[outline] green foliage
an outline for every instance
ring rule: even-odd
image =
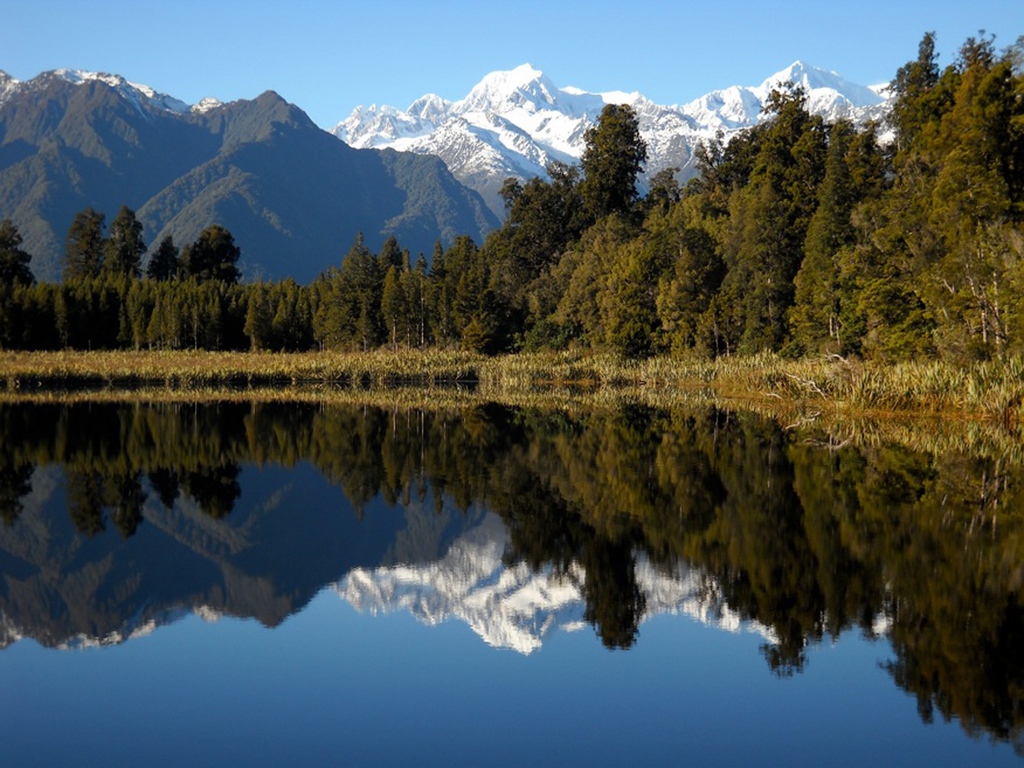
[[[602,316],[602,298],[607,287],[611,269],[619,260],[623,247],[628,244],[634,232],[634,228],[618,216],[609,216],[588,229],[574,249],[566,254],[553,272],[555,279],[564,282],[565,287],[561,294],[557,309],[551,317],[562,326],[579,328],[584,339],[594,346],[601,347],[605,343],[606,329]]]
[[[179,249],[175,246],[171,234],[163,238],[147,264],[146,276],[155,280],[173,280],[180,272],[179,258]]]
[[[79,212],[73,220],[68,230],[65,241],[65,261],[63,275],[65,280],[97,277],[102,270],[104,237],[103,232],[105,216],[89,207]]]
[[[569,247],[579,239],[584,227],[584,210],[577,167],[554,162],[547,167],[550,182],[536,176],[524,185],[510,178],[502,188],[509,214],[503,227],[490,235],[483,245],[483,257],[489,268],[491,286],[505,316],[504,324],[518,328],[528,327],[544,319],[554,311],[558,300],[557,291],[551,291],[551,273]]]
[[[333,270],[322,278],[316,336],[322,345],[330,348],[367,350],[380,344],[385,338],[383,318],[381,314],[381,297],[384,275],[380,268],[380,263],[366,246],[360,233],[347,253],[339,270]]]
[[[381,299],[381,310],[388,335],[388,342],[392,348],[397,348],[399,343],[408,344],[411,333],[412,320],[410,312],[412,306],[409,298],[406,294],[401,271],[392,263],[387,269],[384,280]]]
[[[17,228],[10,219],[4,219],[0,224],[0,286],[8,287],[19,284],[26,285],[35,281],[30,267],[31,255],[21,249],[23,239]]]
[[[665,267],[660,276],[656,299],[657,312],[668,348],[678,354],[703,346],[701,340],[702,317],[709,311],[713,299],[719,290],[725,273],[724,264],[718,251],[718,244],[690,198],[687,204],[675,206],[663,217],[648,218],[647,227],[653,246],[662,250]]]
[[[141,272],[141,259],[147,248],[142,237],[143,226],[135,217],[135,213],[126,206],[122,206],[108,228],[108,234],[103,246],[103,269],[110,274],[138,278]]]
[[[647,157],[647,147],[640,135],[637,115],[629,105],[607,104],[602,110],[597,123],[588,130],[585,137],[586,144],[581,161],[584,176],[580,189],[586,211],[593,221],[615,213],[624,214],[632,212],[638,200],[636,183]]]
[[[236,283],[241,276],[237,266],[241,253],[240,249],[235,245],[233,235],[221,225],[211,225],[201,232],[196,242],[185,245],[181,252],[179,267],[183,278],[193,277],[200,281],[215,280],[230,284]]]
[[[794,281],[794,303],[789,317],[792,342],[801,353],[849,353],[849,348],[843,346],[842,303],[847,297],[842,294],[840,286],[839,254],[841,250],[854,244],[856,235],[851,216],[860,192],[855,185],[849,159],[854,130],[850,123],[840,122],[831,127],[824,176],[817,193],[817,207],[808,225],[802,263]]]
[[[941,103],[946,95],[936,90],[939,79],[934,31],[925,34],[919,45],[917,59],[907,63],[897,71],[893,84],[895,99],[892,109],[891,120],[896,132],[897,147],[904,151],[914,143],[923,129],[943,108]]]

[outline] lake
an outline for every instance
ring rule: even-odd
[[[241,401],[197,403],[57,402],[0,404],[0,764],[5,766],[99,765],[1012,765],[1024,754],[1024,465],[1013,432],[982,440],[969,429],[858,426],[845,436],[789,429],[762,415],[711,408],[661,408],[630,401],[560,408],[522,408],[484,402],[438,408]]]

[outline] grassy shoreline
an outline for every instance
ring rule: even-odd
[[[452,387],[471,386],[490,396],[513,397],[564,389],[611,394],[638,392],[653,396],[746,404],[815,406],[829,411],[935,414],[1016,422],[1024,393],[1024,360],[1016,358],[961,367],[938,362],[874,365],[833,357],[792,361],[769,355],[711,361],[656,358],[640,362],[624,361],[611,355],[574,352],[542,353],[487,357],[463,351],[431,350],[376,350],[364,353],[315,352],[290,354],[186,351],[0,352],[0,392],[15,396],[43,391],[160,389],[192,392],[214,388],[260,389],[270,393],[283,387],[309,387],[323,394],[334,388]]]
[[[103,403],[302,402],[324,407],[345,406],[462,411],[490,401],[513,407],[555,409],[578,416],[631,403],[660,408],[689,410],[713,407],[772,419],[798,443],[833,451],[849,446],[868,449],[893,442],[937,455],[953,453],[1024,465],[1024,428],[1017,415],[1024,391],[1024,365],[1019,361],[980,364],[963,369],[939,363],[875,366],[834,359],[790,361],[771,356],[715,361],[657,359],[630,364],[609,356],[565,352],[488,358],[463,352],[424,351],[364,353],[261,354],[186,352],[110,352],[0,353],[0,403]]]

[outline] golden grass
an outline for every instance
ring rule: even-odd
[[[627,402],[663,409],[719,408],[751,411],[777,422],[798,443],[835,451],[849,445],[862,448],[894,442],[931,453],[954,452],[1024,463],[1024,428],[1017,415],[1024,391],[1024,366],[1018,360],[957,368],[937,363],[875,366],[838,360],[786,361],[774,356],[714,361],[655,359],[631,365],[609,356],[564,352],[488,358],[459,351],[377,351],[366,353],[261,354],[188,352],[112,352],[0,353],[0,402],[287,402],[371,406],[392,409],[462,409],[490,401],[523,408],[557,409],[573,414],[614,409]]]
[[[475,378],[474,368],[480,357],[466,353],[425,350],[400,351],[375,350],[367,353],[314,352],[286,354],[194,351],[0,352],[0,378],[8,390],[30,387],[79,386],[127,386],[160,384],[172,388],[191,388],[217,385],[290,384],[316,383],[389,385],[400,383],[456,382]]]
[[[370,387],[473,385],[489,397],[535,396],[540,392],[582,392],[616,398],[633,393],[675,400],[731,403],[745,407],[813,408],[830,412],[955,414],[960,417],[1015,421],[1024,395],[1024,361],[1019,359],[962,366],[933,362],[876,365],[833,358],[792,361],[771,355],[714,360],[655,358],[641,362],[624,361],[612,355],[572,351],[487,357],[459,350],[378,350],[362,353],[315,352],[287,354],[188,351],[34,352],[0,352],[0,391],[23,392],[45,389],[162,387],[170,390],[239,387],[321,386]]]

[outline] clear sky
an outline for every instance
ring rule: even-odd
[[[860,0],[856,2],[788,0],[594,0],[587,2],[548,0],[471,1],[467,0],[286,0],[0,0],[0,68],[22,81],[50,69],[67,68],[116,73],[193,104],[208,95],[225,101],[253,97],[270,88],[303,109],[322,127],[332,127],[360,104],[389,104],[402,108],[429,91],[450,99],[462,98],[486,73],[529,63],[545,72],[558,86],[575,86],[592,91],[638,91],[661,104],[683,103],[727,85],[754,85],[798,59],[866,85],[888,81],[902,64],[914,57],[923,32],[935,31],[942,65],[950,62],[963,41],[983,29],[995,35],[1000,50],[1024,35],[1024,0]]]

